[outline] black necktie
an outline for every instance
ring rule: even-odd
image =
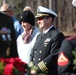
[[[44,37],[45,33],[42,33],[42,39]]]

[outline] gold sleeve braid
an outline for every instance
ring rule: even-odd
[[[45,72],[47,69],[48,71],[48,69],[43,61],[42,60],[39,64],[38,62],[38,67],[40,68],[42,72]]]

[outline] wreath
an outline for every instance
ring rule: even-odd
[[[31,74],[31,70],[36,71],[38,70],[38,68],[34,66],[31,67],[25,63],[21,61],[21,58],[20,60],[17,56],[17,58],[0,58],[0,75],[26,75],[24,74],[33,75],[48,75],[45,73],[41,73]]]
[[[73,70],[76,70],[76,46],[75,48],[72,52],[74,57],[73,64],[74,65]]]
[[[0,75],[24,75],[26,72],[27,68],[28,68],[26,63],[22,62],[19,58],[0,58]]]

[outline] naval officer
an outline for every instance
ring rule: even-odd
[[[62,33],[55,28],[53,24],[54,20],[57,16],[57,14],[53,11],[50,9],[40,6],[39,5],[37,9],[37,13],[36,17],[38,21],[37,22],[39,27],[42,31],[41,30],[41,34],[39,34],[37,38],[34,46],[33,51],[31,54],[31,61],[30,65],[38,68],[37,72],[42,72],[40,73],[47,72],[47,75],[57,75],[57,58],[59,49],[64,38],[64,37],[63,33]],[[37,73],[32,70],[31,72],[32,74],[35,73]],[[43,35],[44,33],[44,37]]]

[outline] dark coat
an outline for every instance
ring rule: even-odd
[[[16,43],[16,37],[13,23],[12,18],[4,14],[0,13],[0,57],[5,57],[3,58],[12,57],[18,57]]]
[[[57,75],[57,57],[59,49],[64,38],[64,35],[53,27],[49,30],[49,32],[44,35],[45,36],[41,38],[42,35],[40,34],[37,38],[33,51],[31,55],[32,55],[32,61],[35,66],[38,66],[41,72],[45,72],[48,71],[48,74],[46,75]]]
[[[73,63],[74,58],[73,51],[76,47],[76,35],[74,39],[65,40],[63,41],[59,52],[58,61],[58,75],[76,75],[76,71],[74,70],[73,69],[74,66]],[[70,36],[70,38],[71,38],[71,37]]]

